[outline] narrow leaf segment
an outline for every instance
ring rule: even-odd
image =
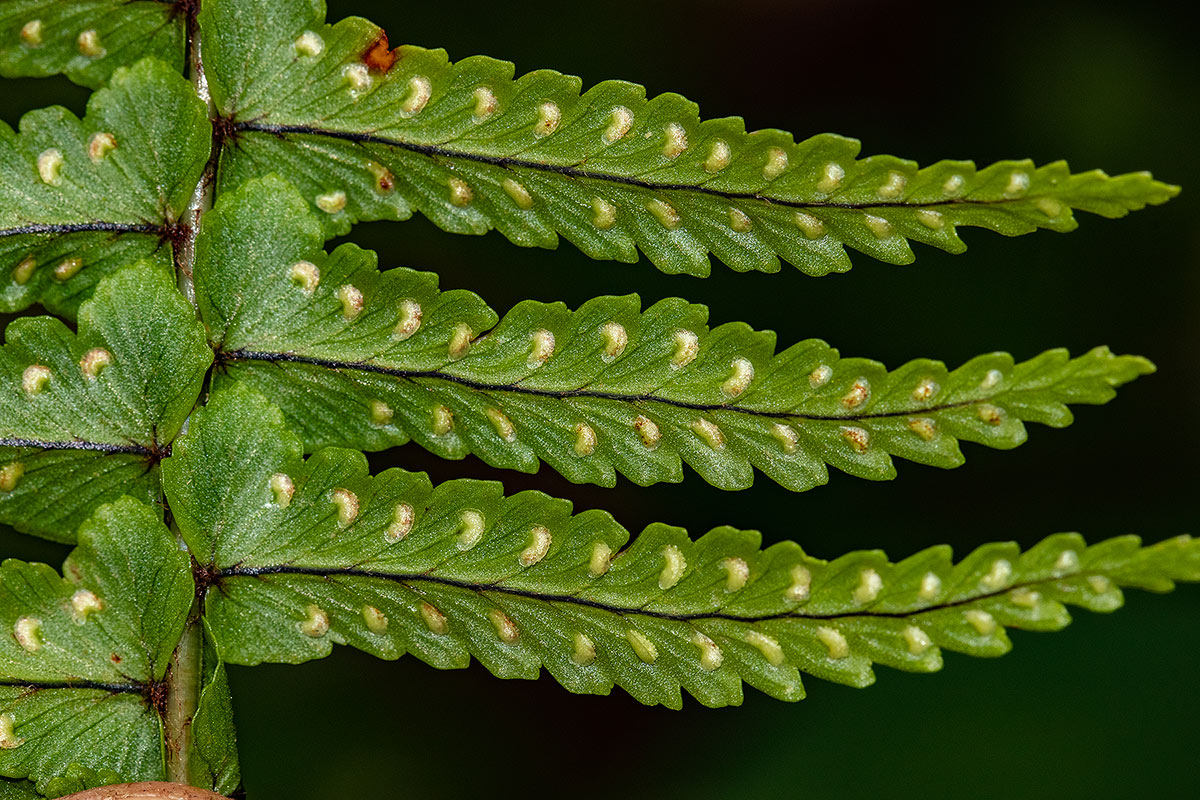
[[[194,404],[212,355],[189,303],[175,290],[171,274],[145,262],[124,269],[103,280],[92,297],[80,307],[78,334],[50,317],[20,318],[9,325],[0,354],[0,521],[28,533],[72,543],[78,527],[99,504],[129,493],[154,504],[161,500],[157,466]]]
[[[0,673],[0,777],[31,779],[42,793],[69,778],[91,784],[87,771],[102,772],[106,781],[160,779],[164,774],[161,720],[162,680],[194,595],[189,559],[150,508],[128,497],[103,507],[80,529],[79,544],[65,562],[62,576],[45,565],[8,560],[0,568]]]
[[[204,646],[200,667],[201,688],[197,710],[190,724],[191,751],[188,758],[188,784],[205,788],[226,796],[232,795],[240,786],[241,780],[233,716],[232,698],[224,663],[220,656],[219,648],[206,625],[204,632]]]
[[[953,565],[949,547],[934,547],[893,565],[879,551],[855,552],[829,563],[809,556],[791,541],[762,548],[759,533],[720,527],[693,542],[682,529],[652,524],[635,540],[605,512],[589,511],[572,516],[570,503],[530,491],[505,498],[498,483],[460,480],[433,488],[425,475],[389,470],[372,479],[361,453],[330,448],[302,461],[300,439],[283,428],[279,412],[246,388],[216,394],[163,465],[167,491],[184,537],[195,556],[205,561],[205,612],[231,663],[298,662],[326,656],[334,644],[348,644],[389,660],[409,652],[439,668],[465,667],[472,656],[500,677],[536,678],[543,667],[571,691],[604,694],[618,684],[642,702],[680,707],[682,687],[707,706],[738,704],[743,681],[781,700],[802,699],[801,672],[856,686],[873,682],[872,663],[925,672],[940,669],[942,648],[985,657],[1002,654],[1011,647],[1004,628],[1056,630],[1070,622],[1064,603],[1107,612],[1122,604],[1121,585],[1166,592],[1176,580],[1200,580],[1200,545],[1184,536],[1142,549],[1136,537],[1123,537],[1088,547],[1077,534],[1058,534],[1023,553],[1012,543],[986,545]]]
[[[1006,449],[1025,441],[1024,420],[1060,427],[1072,422],[1066,403],[1102,403],[1114,397],[1114,388],[1154,369],[1144,358],[1113,355],[1101,347],[1074,359],[1056,349],[1017,365],[1003,352],[981,356],[950,372],[937,361],[915,360],[891,372],[875,361],[844,358],[820,340],[807,340],[777,354],[774,335],[735,322],[708,329],[706,307],[671,298],[643,311],[638,296],[597,298],[572,312],[560,304],[521,302],[501,320],[477,295],[461,290],[438,292],[435,275],[402,269],[378,273],[374,254],[347,244],[326,256],[319,228],[299,195],[279,178],[249,182],[209,213],[197,247],[196,296],[226,379],[245,380],[279,403],[310,449],[329,444],[376,450],[413,440],[447,458],[476,454],[491,465],[533,472],[543,460],[573,481],[614,485],[618,471],[639,484],[682,480],[685,461],[716,486],[733,490],[751,485],[754,466],[791,490],[806,490],[827,481],[827,464],[868,479],[893,478],[892,455],[945,468],[961,464],[960,438]]]
[[[38,302],[54,313],[72,318],[79,304],[105,275],[141,259],[151,260],[166,273],[171,269],[171,246],[179,213],[185,208],[210,152],[211,127],[203,105],[187,81],[164,63],[149,58],[116,73],[108,87],[93,94],[82,121],[61,106],[37,110],[22,117],[19,135],[0,122],[0,312],[16,311]]]
[[[118,67],[130,65],[146,56],[152,56],[170,64],[176,72],[182,71],[184,55],[185,2],[173,0],[5,0],[0,6],[0,75],[7,77],[43,77],[62,73],[77,84],[98,89]]]
[[[969,161],[943,161],[920,170],[915,162],[883,155],[858,160],[859,141],[825,133],[797,143],[783,130],[746,131],[740,117],[701,121],[696,105],[673,93],[649,99],[638,85],[608,80],[582,93],[580,79],[546,70],[515,78],[513,64],[479,56],[451,64],[444,51],[405,46],[389,52],[386,35],[374,24],[355,17],[327,26],[323,1],[207,0],[200,14],[208,72],[218,110],[231,121],[232,145],[222,162],[221,185],[229,189],[265,171],[284,170],[321,214],[327,235],[342,234],[357,220],[406,219],[418,210],[446,231],[480,234],[494,228],[519,245],[553,247],[562,235],[592,257],[635,262],[641,249],[662,271],[706,275],[711,252],[735,270],[777,271],[782,258],[813,275],[850,269],[846,246],[893,264],[913,261],[909,239],[958,253],[966,248],[955,228],[971,224],[1012,236],[1043,228],[1067,232],[1075,227],[1073,208],[1112,217],[1168,200],[1179,190],[1140,172],[1111,178],[1098,170],[1073,175],[1063,161],[1038,167],[1029,161],[1003,161],[981,170]]]

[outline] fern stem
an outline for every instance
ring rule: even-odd
[[[173,653],[167,675],[167,692],[163,716],[166,757],[166,776],[169,782],[188,784],[192,722],[198,707],[200,690],[203,643],[199,604],[194,600],[187,624]],[[192,273],[195,259],[195,243],[202,216],[212,207],[217,148],[214,148],[181,219],[181,234],[173,244],[177,286],[194,308],[196,304]],[[201,58],[199,30],[196,19],[200,3],[195,1],[186,6],[187,63],[188,75],[205,107],[210,121],[216,114]],[[176,526],[171,525],[182,549],[187,549]]]
[[[174,242],[174,260],[178,288],[194,307],[196,303],[193,281],[193,268],[195,260],[195,243],[202,217],[212,207],[217,163],[220,151],[216,109],[211,95],[202,60],[200,35],[196,19],[200,3],[194,2],[187,5],[187,63],[188,75],[196,90],[198,97],[205,103],[207,116],[214,124],[214,137],[209,159],[193,192],[187,207],[180,218],[180,234]]]
[[[189,784],[189,759],[191,751],[191,726],[198,707],[202,676],[203,637],[198,599],[193,604],[186,627],[173,653],[167,676],[167,696],[163,715],[166,756],[166,776],[169,781],[180,784]],[[216,166],[220,149],[215,133],[210,157],[181,218],[181,234],[174,243],[174,260],[177,284],[181,292],[195,309],[196,302],[193,278],[196,240],[203,215],[212,207]],[[204,102],[209,119],[214,121],[217,115],[203,67],[200,38],[196,18],[200,5],[198,1],[187,5],[187,70],[198,96]],[[171,524],[181,549],[187,549],[176,526]]]
[[[189,758],[191,750],[191,725],[198,707],[201,678],[201,661],[203,649],[202,632],[198,607],[193,605],[192,613],[172,657],[167,676],[167,694],[163,716],[166,753],[166,772],[168,780],[177,783],[188,784]]]
[[[196,599],[189,614],[188,622],[173,653],[167,675],[167,691],[165,707],[162,711],[166,757],[166,776],[169,781],[186,785],[189,781],[189,758],[191,751],[191,725],[198,707],[202,676],[203,637],[199,604]],[[174,243],[174,261],[178,287],[195,309],[196,303],[192,273],[195,260],[195,244],[201,218],[212,206],[216,163],[220,147],[213,146],[210,157],[181,218],[180,234]],[[200,5],[199,0],[186,4],[187,65],[188,73],[199,97],[206,104],[206,112],[210,120],[215,119],[216,112],[203,67],[199,29],[196,18]],[[171,527],[182,549],[187,550],[177,526],[172,522]],[[171,519],[169,507],[166,518]]]

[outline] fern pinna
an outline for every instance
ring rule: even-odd
[[[699,537],[656,523],[634,538],[612,516],[529,490],[507,496],[499,483],[461,479],[434,486],[426,475],[393,468],[371,476],[363,454],[415,441],[435,454],[534,473],[543,462],[575,483],[682,481],[685,463],[718,489],[746,489],[756,472],[797,493],[826,483],[829,467],[873,481],[895,477],[894,457],[946,468],[962,464],[961,440],[1010,449],[1026,440],[1026,422],[1065,427],[1074,404],[1109,402],[1118,387],[1155,370],[1148,360],[1098,347],[1073,357],[1059,348],[1020,362],[1005,353],[986,353],[953,368],[922,358],[891,369],[812,339],[786,344],[741,322],[709,327],[707,308],[675,297],[645,306],[637,295],[593,298],[577,308],[526,300],[501,316],[471,291],[440,289],[434,274],[379,266],[375,255],[352,244],[324,247],[360,220],[405,220],[417,212],[452,233],[499,231],[516,245],[554,247],[562,236],[593,258],[636,261],[640,252],[664,272],[707,275],[711,255],[735,270],[777,271],[784,260],[812,276],[849,269],[848,247],[892,264],[912,261],[911,240],[960,253],[959,225],[1011,234],[1075,228],[1077,210],[1118,218],[1179,191],[1144,174],[1071,173],[1064,163],[942,161],[927,167],[889,156],[859,157],[857,141],[824,134],[799,142],[781,131],[746,132],[739,118],[702,121],[693,103],[616,81],[581,90],[580,80],[545,70],[514,78],[513,65],[479,56],[452,63],[442,51],[390,46],[383,31],[358,17],[328,26],[323,2],[250,0],[167,2],[9,0],[0,6],[0,72],[9,77],[60,74],[96,90],[82,119],[59,107],[29,113],[16,131],[0,128],[0,309],[12,313],[36,304],[60,316],[14,320],[0,352],[0,523],[75,547],[61,570],[10,559],[0,567],[0,688],[0,795],[44,798],[111,783],[166,779],[232,795],[241,785],[225,664],[295,663],[325,656],[339,643],[391,660],[409,652],[437,668],[465,667],[473,657],[498,676],[536,678],[543,668],[571,692],[605,694],[618,685],[642,702],[680,708],[683,690],[710,707],[741,703],[743,682],[782,700],[802,699],[801,673],[862,687],[872,682],[874,663],[922,673],[941,669],[943,650],[994,656],[1010,648],[1005,629],[1056,630],[1070,622],[1066,605],[1111,612],[1127,586],[1161,592],[1200,578],[1200,546],[1185,535],[1144,547],[1134,536],[1087,545],[1078,534],[1058,534],[1023,552],[1010,542],[982,546],[955,563],[946,545],[891,563],[881,551],[859,551],[825,562],[790,541],[763,547],[760,534],[721,526]]]

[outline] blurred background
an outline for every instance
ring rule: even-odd
[[[980,542],[1013,539],[1026,546],[1054,531],[1079,530],[1092,540],[1132,532],[1151,542],[1182,532],[1196,533],[1200,386],[1200,161],[1196,157],[1200,64],[1194,34],[1165,4],[1114,2],[776,1],[426,2],[331,0],[330,19],[359,13],[386,27],[393,42],[446,48],[454,59],[482,52],[515,61],[519,72],[548,66],[593,82],[618,77],[694,98],[706,117],[743,115],[749,128],[779,127],[803,136],[829,131],[861,138],[864,154],[891,153],[929,163],[939,158],[1069,160],[1075,169],[1141,170],[1186,187],[1175,201],[1116,222],[1080,214],[1081,229],[1066,236],[1045,232],[1012,240],[967,228],[968,254],[953,257],[919,245],[915,266],[893,267],[856,255],[852,272],[813,280],[786,265],[781,273],[737,275],[717,263],[709,280],[663,276],[649,264],[593,263],[565,242],[557,252],[519,249],[494,233],[480,238],[443,235],[422,219],[359,226],[348,239],[381,252],[381,264],[436,270],[444,288],[474,288],[501,313],[526,297],[575,305],[594,295],[638,292],[647,304],[672,295],[711,305],[713,324],[737,319],[778,332],[780,347],[811,336],[893,366],[920,355],[957,365],[980,352],[1003,348],[1024,359],[1055,345],[1078,353],[1098,344],[1150,357],[1160,367],[1104,408],[1083,407],[1064,432],[1031,426],[1029,443],[1009,454],[964,444],[968,465],[949,473],[900,461],[898,480],[876,485],[835,473],[829,485],[797,496],[764,479],[745,493],[721,493],[690,472],[684,483],[642,489],[623,481],[615,490],[573,485],[545,470],[534,476],[491,470],[475,460],[441,462],[413,445],[372,457],[373,466],[427,470],[436,481],[463,476],[502,479],[510,491],[537,487],[587,508],[606,508],[633,531],[657,519],[698,533],[723,523],[762,530],[767,542],[795,538],[812,554],[830,559],[849,549],[882,548],[896,560],[945,540],[962,555]],[[687,697],[683,712],[643,707],[618,690],[610,697],[573,697],[550,680],[500,682],[478,666],[440,673],[411,658],[385,663],[347,649],[307,665],[231,669],[246,789],[251,798],[546,796],[599,797],[1200,797],[1197,745],[1200,587],[1187,586],[1164,598],[1130,592],[1127,608],[1108,618],[1079,611],[1074,626],[1054,635],[1013,632],[1015,651],[997,662],[947,654],[944,673],[918,677],[881,668],[876,686],[860,691],[809,679],[807,700],[788,706],[749,690],[743,707],[709,711]],[[86,92],[56,79],[0,82],[0,117],[12,125],[30,108],[58,102],[82,114]],[[0,530],[0,555],[60,564],[67,549]]]

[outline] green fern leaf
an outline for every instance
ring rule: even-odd
[[[170,64],[176,72],[181,72],[184,58],[184,21],[182,3],[164,0],[6,0],[0,6],[0,75],[7,77],[44,77],[62,73],[74,82],[90,88],[99,88],[119,67],[129,65],[150,55]]]
[[[671,298],[643,311],[637,296],[597,298],[572,313],[562,305],[523,301],[501,320],[477,295],[462,290],[438,293],[436,276],[400,268],[379,274],[373,254],[345,244],[328,257],[321,248],[321,232],[302,199],[283,179],[270,178],[248,182],[209,213],[197,244],[196,294],[226,380],[245,380],[279,404],[310,450],[331,444],[375,451],[414,440],[442,457],[460,458],[472,452],[491,465],[534,472],[543,460],[573,481],[614,485],[618,471],[639,484],[682,480],[684,461],[721,489],[747,488],[756,467],[789,489],[806,490],[827,481],[826,463],[869,480],[895,477],[892,455],[945,468],[960,465],[959,438],[1008,449],[1025,441],[1024,420],[1062,427],[1073,419],[1065,403],[1106,403],[1116,387],[1154,369],[1144,358],[1113,355],[1101,347],[1074,359],[1056,349],[1019,364],[1002,352],[977,358],[951,372],[942,363],[917,359],[891,372],[875,361],[841,358],[823,342],[809,339],[776,355],[774,335],[737,323],[707,328],[707,308]]]
[[[22,118],[19,135],[0,122],[0,311],[13,312],[38,301],[53,312],[69,317],[100,279],[123,266],[148,258],[168,270],[173,256],[167,243],[208,159],[211,128],[203,105],[188,82],[162,63],[149,58],[115,74],[109,87],[93,94],[83,121],[59,106],[32,112]]]
[[[44,796],[37,792],[35,785],[31,782],[27,781],[17,781],[0,778],[0,800],[40,800]]]
[[[171,275],[149,264],[131,266],[106,278],[80,310],[78,335],[50,317],[20,318],[9,325],[0,355],[0,521],[28,533],[64,542],[74,542],[76,530],[97,505],[128,493],[155,504],[160,498],[157,463],[191,411],[212,356],[190,305],[175,289]]]
[[[62,770],[61,774],[35,785],[41,797],[56,798],[91,789],[112,785],[123,781],[122,774],[107,768],[95,769],[72,763]]]
[[[988,657],[1009,650],[1005,627],[1055,631],[1069,622],[1064,602],[1106,612],[1122,604],[1121,584],[1165,592],[1178,580],[1200,580],[1200,545],[1185,536],[1142,549],[1134,536],[1087,547],[1077,534],[1054,535],[1023,554],[1012,544],[986,545],[952,566],[949,547],[932,548],[893,565],[879,551],[853,552],[830,563],[810,557],[791,541],[760,550],[760,534],[721,527],[693,542],[682,529],[652,524],[626,549],[629,533],[603,511],[571,515],[571,503],[531,491],[505,498],[500,484],[460,479],[433,488],[425,475],[389,470],[372,479],[361,453],[329,448],[303,462],[301,440],[284,428],[280,412],[251,390],[239,387],[213,395],[163,466],[166,490],[184,537],[206,576],[205,612],[231,663],[298,662],[326,656],[334,644],[346,644],[390,660],[408,652],[439,668],[465,667],[472,656],[500,677],[536,678],[542,666],[572,692],[607,693],[615,683],[643,702],[680,707],[682,687],[707,706],[740,703],[743,681],[783,700],[803,698],[800,672],[860,687],[873,682],[873,662],[917,672],[940,669],[942,648]]]
[[[161,721],[154,705],[174,646],[179,639],[194,593],[189,559],[150,508],[128,497],[103,507],[80,529],[79,544],[65,562],[62,577],[48,566],[8,560],[0,568],[0,628],[8,633],[0,638],[0,776],[35,780],[44,793],[44,782],[63,777],[69,765],[119,775],[122,780],[162,779],[163,767]]]
[[[1011,236],[1043,228],[1067,232],[1076,226],[1072,208],[1114,217],[1169,199],[1179,191],[1140,172],[1111,178],[1098,170],[1072,175],[1064,161],[1037,167],[1030,161],[1004,161],[979,170],[969,161],[944,161],[920,170],[914,162],[884,155],[858,160],[858,141],[824,134],[797,143],[782,130],[746,131],[740,117],[701,122],[696,105],[673,93],[647,100],[642,86],[606,81],[581,94],[581,80],[545,70],[514,79],[513,64],[477,56],[451,65],[444,51],[405,46],[390,53],[378,27],[358,17],[326,26],[323,0],[282,4],[273,0],[210,0],[200,13],[209,78],[218,108],[229,120],[233,145],[221,162],[221,185],[230,188],[266,171],[284,171],[322,213],[327,235],[344,234],[356,220],[405,219],[417,210],[448,231],[479,234],[495,228],[518,245],[554,247],[561,235],[595,258],[635,261],[640,248],[662,271],[706,275],[711,252],[735,270],[777,271],[781,257],[813,275],[849,269],[846,246],[893,264],[913,261],[908,239],[956,252],[966,249],[955,228],[973,224]]]
[[[188,781],[190,785],[204,787],[222,795],[230,795],[240,787],[241,778],[233,716],[232,697],[224,664],[210,630],[204,626],[204,648],[200,664],[201,686],[197,709],[190,726],[191,755],[188,760]]]

